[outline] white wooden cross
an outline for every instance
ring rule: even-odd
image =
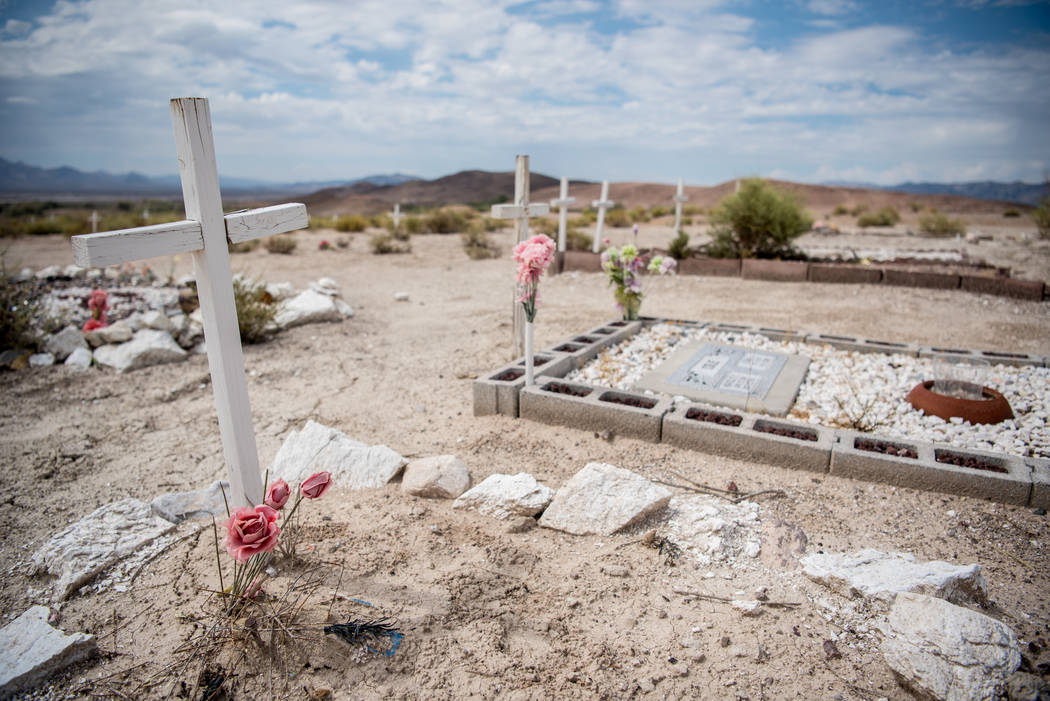
[[[99,216],[97,210],[93,210],[91,215],[90,220],[92,227],[92,233],[96,233],[98,230]]]
[[[303,228],[309,224],[304,204],[285,204],[223,215],[208,101],[203,98],[178,98],[170,101],[187,220],[171,223],[72,237],[74,261],[82,267],[99,267],[164,255],[192,252],[223,450],[231,485],[231,506],[263,503],[263,490],[245,376],[227,245]]]
[[[399,224],[401,218],[400,207],[399,203],[395,203],[392,216],[393,223],[395,230],[398,228]]]
[[[514,220],[515,226],[515,242],[520,243],[528,238],[528,218],[536,216],[543,216],[549,214],[549,204],[529,203],[529,155],[517,155],[516,159],[514,204],[499,204],[491,206],[491,214],[493,218]],[[513,323],[512,328],[514,352],[515,357],[524,353],[524,311],[521,304],[517,301],[517,288],[515,284],[513,299]]]
[[[593,252],[597,254],[600,250],[606,209],[613,207],[615,203],[608,200],[608,194],[609,184],[607,180],[602,180],[601,192],[599,200],[592,201],[592,206],[598,209],[595,237],[593,243]]]
[[[560,193],[559,198],[550,201],[550,207],[559,207],[558,251],[564,252],[566,248],[567,216],[569,206],[576,202],[576,198],[568,197],[568,178],[563,176],[560,182]]]
[[[675,203],[675,212],[674,231],[677,236],[681,225],[683,203],[688,200],[688,196],[684,195],[683,190],[684,184],[682,178],[678,178],[677,192],[673,199]]]
[[[143,220],[143,221],[148,223],[150,215],[149,208],[147,207],[149,206],[145,207],[142,214]]]

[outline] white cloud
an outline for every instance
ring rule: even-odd
[[[27,143],[58,160],[63,148],[86,159],[104,151],[129,152],[126,168],[158,172],[170,163],[170,126],[164,116],[167,98],[176,95],[210,95],[224,173],[255,173],[274,179],[354,176],[394,169],[436,176],[461,167],[504,167],[520,149],[546,149],[559,167],[576,176],[640,178],[668,163],[695,168],[691,181],[724,179],[738,172],[783,170],[808,179],[821,172],[866,174],[868,179],[981,166],[989,170],[1050,157],[1042,118],[1050,108],[1050,51],[1035,48],[931,54],[917,29],[881,24],[803,36],[778,49],[757,44],[754,19],[718,2],[622,0],[607,10],[588,0],[551,0],[508,14],[512,2],[363,0],[350,4],[311,0],[293,3],[264,0],[219,6],[200,0],[88,0],[77,4],[61,1],[24,34],[0,37],[0,72],[9,94],[37,100],[37,114],[0,138],[0,153],[39,163]],[[825,17],[851,12],[851,3],[822,0],[807,7]],[[618,32],[596,31],[598,18],[628,18]],[[581,13],[586,21],[555,21],[549,19]],[[648,159],[624,158],[622,153],[652,154]]]
[[[39,103],[36,99],[26,96],[8,96],[5,101],[10,104],[28,104],[30,105]]]
[[[809,0],[806,3],[806,9],[810,12],[815,14],[835,16],[849,13],[855,11],[857,7],[856,3],[851,0]]]

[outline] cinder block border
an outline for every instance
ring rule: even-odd
[[[536,355],[549,358],[537,371],[537,385],[524,388],[523,358],[474,381],[474,411],[477,416],[497,413],[585,430],[611,431],[615,434],[740,459],[923,490],[949,493],[1050,510],[1050,459],[1026,458],[830,428],[696,402],[675,402],[668,396],[616,390],[606,387],[561,380],[577,364],[573,354],[545,351]],[[941,357],[957,362],[984,361],[1042,365],[1049,359],[1033,355],[932,347],[812,333],[803,339],[837,342],[860,352],[904,352],[925,357]],[[588,334],[599,349],[635,334],[640,328],[661,322],[703,328],[705,323],[647,317],[633,322],[612,321],[594,328]],[[859,439],[912,449],[915,458],[856,448]],[[946,453],[989,463],[1002,472],[938,462],[938,457]],[[796,333],[785,330],[723,323],[709,326],[715,330],[756,333]],[[688,417],[694,409],[737,418],[740,424],[733,426]],[[543,386],[555,380],[586,393],[580,397],[545,390]],[[765,432],[768,428],[807,432],[814,441]],[[646,404],[641,406],[624,405],[623,400]],[[509,370],[513,378],[496,379]]]
[[[769,260],[748,258],[741,261],[741,276],[746,279],[754,279],[791,282],[803,282],[807,280],[809,264],[801,261]]]
[[[671,398],[650,396],[641,393],[615,390],[602,387],[545,378],[547,380],[522,389],[520,396],[520,417],[545,423],[592,431],[611,431],[616,435],[637,438],[651,442],[660,442],[663,415],[671,408]],[[550,387],[553,382],[586,393],[584,397],[550,391]],[[640,407],[619,403],[623,401],[636,401],[650,406]]]
[[[882,280],[883,272],[881,268],[865,265],[831,264],[809,263],[808,278],[809,282],[848,284],[879,284]]]
[[[643,320],[632,321],[614,320],[594,328],[590,333],[573,335],[550,347],[546,352],[563,354],[571,358],[572,368],[579,368],[594,358],[606,347],[617,344],[635,334],[643,328]],[[611,330],[611,333],[597,333],[600,331]]]
[[[888,268],[884,268],[883,273],[883,280],[884,284],[912,287],[939,289],[960,289],[960,275],[956,274],[942,273],[923,271],[911,271]]]

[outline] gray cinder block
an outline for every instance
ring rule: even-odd
[[[612,431],[615,435],[632,437],[659,443],[663,415],[671,408],[670,398],[650,396],[640,393],[626,392],[577,383],[549,380],[523,389],[520,396],[520,417],[549,424],[593,431]],[[555,391],[551,386],[551,382],[586,395],[581,396]],[[633,406],[623,402],[635,403],[643,406]]]
[[[501,414],[512,417],[517,417],[519,413],[519,393],[525,385],[524,359],[522,358],[475,380],[473,384],[473,403],[475,416]],[[575,367],[571,357],[563,353],[543,352],[534,354],[534,363],[543,360],[541,364],[534,365],[535,377],[562,377]]]

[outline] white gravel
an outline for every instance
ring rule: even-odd
[[[982,450],[1022,456],[1050,457],[1050,369],[1030,366],[1016,367],[1004,365],[990,365],[985,384],[1001,392],[1011,405],[1015,418],[996,425],[975,425],[956,419],[949,422],[914,409],[904,398],[920,381],[934,379],[934,361],[899,354],[859,353],[816,344],[774,341],[760,335],[713,332],[657,323],[616,347],[611,347],[582,368],[569,374],[565,379],[630,390],[636,381],[663,362],[681,342],[695,340],[739,345],[750,348],[810,356],[811,364],[789,417],[834,428],[853,428],[895,438],[939,442],[963,449]]]

